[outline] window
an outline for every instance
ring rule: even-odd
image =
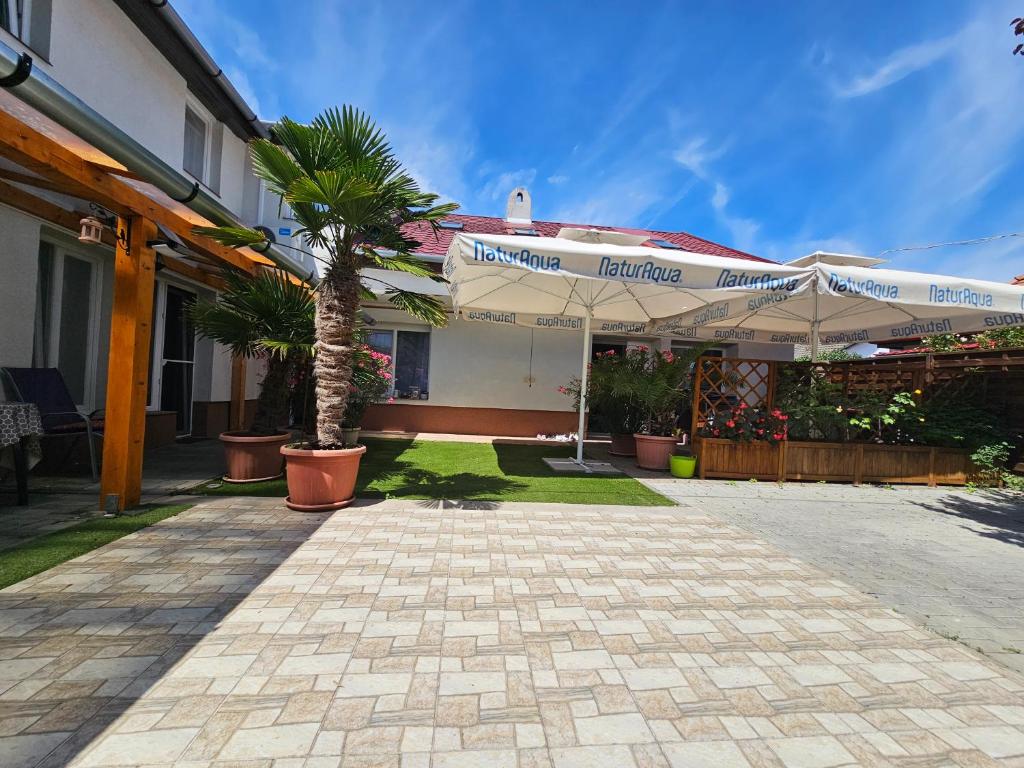
[[[0,0],[0,27],[15,36],[44,59],[48,59],[50,51],[50,33],[52,13],[52,0]]]
[[[430,333],[423,331],[389,330],[375,330],[367,333],[366,342],[371,349],[392,356],[395,396],[404,399],[426,399],[429,393],[429,369]]]
[[[429,332],[407,331],[398,331],[395,360],[395,387],[400,396],[414,396],[417,391],[422,395],[429,393],[429,384],[428,380],[430,336]]]
[[[49,242],[42,241],[39,252],[32,363],[34,367],[58,367],[76,404],[92,409],[93,403],[98,326],[99,290],[99,265],[92,260],[69,252]]]
[[[649,241],[658,247],[666,249],[681,250],[682,246],[664,239],[657,238],[653,238]]]
[[[463,223],[455,220],[450,220],[446,219],[439,222],[439,227],[443,229],[458,230],[462,230],[464,227]]]
[[[183,169],[200,182],[206,182],[206,161],[207,123],[194,111],[190,107],[186,107],[184,133],[184,148]]]
[[[539,232],[534,228],[517,228],[513,230],[516,235],[529,236],[539,236]]]

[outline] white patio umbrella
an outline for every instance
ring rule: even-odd
[[[737,293],[745,294],[755,287],[785,293],[805,293],[814,272],[809,268],[693,253],[669,247],[643,247],[636,243],[647,238],[620,233],[566,228],[556,237],[456,234],[445,256],[444,272],[456,311],[468,319],[545,328],[562,328],[583,331],[577,461],[583,467],[583,444],[591,337],[595,322],[601,332],[653,332],[658,321]]]
[[[705,307],[657,324],[659,333],[710,336],[729,333],[735,338],[781,343],[810,343],[813,359],[817,359],[820,344],[851,343],[900,339],[947,333],[981,331],[1003,327],[1024,325],[1024,287],[1011,284],[873,267],[880,260],[849,255],[817,253],[789,264],[813,269],[809,290],[800,292],[755,291],[733,295]]]

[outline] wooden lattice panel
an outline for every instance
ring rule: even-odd
[[[717,412],[730,409],[744,403],[751,408],[765,407],[770,405],[773,398],[775,361],[736,358],[702,357],[697,361],[694,391],[693,431],[699,429]]]

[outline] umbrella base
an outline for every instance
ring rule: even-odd
[[[575,458],[546,458],[542,460],[555,472],[566,473],[599,474],[623,474],[620,470],[609,462],[589,461],[578,462]]]

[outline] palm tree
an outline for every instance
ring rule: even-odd
[[[314,300],[308,289],[294,282],[281,270],[261,270],[254,278],[232,270],[224,275],[228,288],[213,301],[196,301],[189,310],[189,317],[199,333],[229,347],[234,354],[249,358],[263,358],[267,360],[267,370],[261,385],[251,432],[255,435],[274,435],[287,413],[290,375],[297,360],[311,352],[314,340]]]
[[[316,291],[316,335],[314,365],[317,413],[316,438],[321,450],[343,447],[341,428],[352,375],[359,303],[368,294],[359,279],[360,270],[367,267],[398,271],[446,282],[412,253],[419,244],[402,234],[403,225],[414,222],[436,223],[458,208],[457,204],[437,204],[438,195],[422,191],[395,156],[385,136],[365,113],[351,107],[327,110],[307,125],[284,118],[272,128],[273,141],[258,138],[249,145],[255,172],[290,207],[306,243],[323,254],[324,271]],[[447,323],[443,304],[437,298],[389,286],[384,295],[393,305],[437,327]],[[259,245],[267,238],[258,230],[233,227],[198,228],[228,246]]]

